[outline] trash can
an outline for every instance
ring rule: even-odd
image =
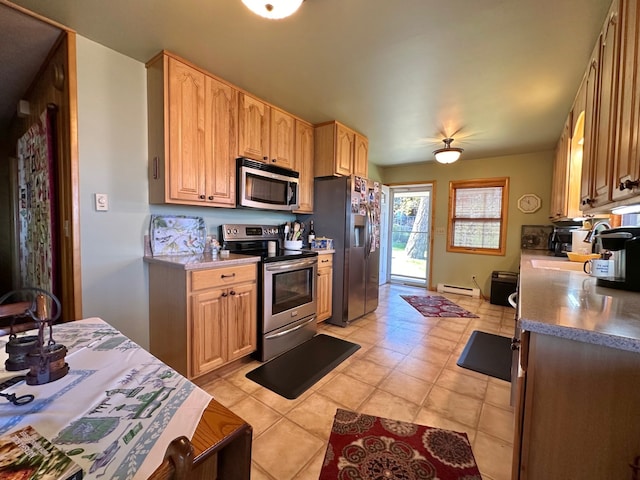
[[[495,305],[510,306],[508,299],[509,295],[517,291],[518,274],[514,272],[500,271],[493,271],[492,274],[490,299],[490,303]]]

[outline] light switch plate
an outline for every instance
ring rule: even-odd
[[[103,193],[96,193],[95,196],[95,207],[97,211],[108,211],[109,206],[108,201],[108,195]]]

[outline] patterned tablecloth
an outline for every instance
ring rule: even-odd
[[[99,318],[90,318],[54,326],[53,336],[56,343],[65,345],[69,351],[65,359],[71,368],[65,377],[45,385],[29,386],[24,381],[2,391],[18,395],[33,394],[36,399],[28,404],[17,407],[0,397],[0,436],[30,424],[84,468],[85,478],[132,479],[146,479],[161,462],[168,443],[177,436],[184,435],[191,438],[204,411],[212,397]],[[8,336],[0,337],[0,382],[25,372],[8,372],[4,369],[5,349]],[[34,335],[33,331],[18,335]]]

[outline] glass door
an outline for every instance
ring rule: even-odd
[[[428,285],[428,274],[431,232],[432,185],[422,185],[409,187],[391,187],[391,230],[390,241],[391,245],[390,272],[391,281],[426,286]]]

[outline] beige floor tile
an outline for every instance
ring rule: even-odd
[[[287,414],[287,418],[318,437],[324,441],[328,441],[330,435],[334,417],[338,408],[344,408],[340,405],[329,398],[319,393],[314,393],[294,408]]]
[[[443,349],[438,346],[434,346],[433,341],[435,337],[431,337],[423,343],[414,347],[409,354],[410,357],[418,358],[427,361],[432,364],[436,364],[442,367],[447,363],[451,355],[450,350]]]
[[[262,388],[253,394],[254,397],[278,412],[282,414],[285,414],[302,402],[306,398],[313,393],[314,390],[308,390],[302,394],[296,399],[293,400],[287,399],[265,388]]]
[[[456,371],[445,368],[440,375],[435,383],[436,385],[480,400],[484,399],[487,387],[487,382],[486,375],[484,379],[474,378]]]
[[[419,409],[418,405],[407,400],[382,390],[377,389],[365,403],[360,407],[358,411],[367,414],[407,422],[412,422]]]
[[[452,341],[456,343],[458,342],[463,332],[464,331],[454,331],[443,327],[439,324],[438,326],[430,330],[429,335],[431,337],[436,337]]]
[[[417,378],[430,383],[434,383],[442,370],[442,366],[416,358],[411,357],[407,357],[399,363],[395,370]]]
[[[388,376],[392,369],[367,360],[356,360],[349,366],[348,370],[342,372],[370,385],[376,386]]]
[[[439,415],[433,411],[426,408],[421,408],[414,419],[414,423],[422,425],[466,433],[472,444],[476,434],[477,433],[475,429],[471,427]]]
[[[417,405],[421,405],[431,388],[432,384],[401,372],[395,372],[393,375],[389,375],[377,388],[405,399]]]
[[[324,460],[326,449],[321,449],[315,457],[306,465],[302,469],[300,473],[296,476],[294,480],[317,480],[319,476]]]
[[[485,402],[499,407],[513,411],[513,407],[510,405],[511,395],[511,384],[508,382],[491,378],[488,383],[487,390],[485,398]]]
[[[251,473],[251,480],[275,480],[271,476],[266,473],[253,461],[252,460]]]
[[[202,388],[213,396],[221,404],[228,408],[242,400],[248,397],[248,393],[247,392],[237,387],[224,378],[219,378],[202,386]]]
[[[330,382],[322,386],[318,391],[320,393],[343,405],[346,409],[355,410],[374,392],[375,387],[348,376],[341,373]]]
[[[253,435],[255,439],[266,430],[282,418],[282,415],[271,408],[252,397],[248,397],[229,408],[230,410],[250,424],[253,428]]]
[[[256,439],[253,443],[253,460],[265,471],[278,480],[289,480],[295,477],[306,464],[317,455],[319,451],[326,447],[324,442],[294,423],[286,419],[282,419]]]
[[[375,346],[368,351],[364,358],[369,361],[373,362],[386,367],[393,368],[401,361],[405,358],[405,355],[379,346]]]
[[[245,365],[234,371],[227,374],[223,378],[242,390],[250,394],[254,393],[262,387],[246,377],[245,374],[254,369],[259,367],[261,363],[256,361]]]
[[[454,351],[458,345],[458,341],[447,339],[429,334],[424,339],[422,343],[418,347],[423,346],[426,348],[430,348],[432,347],[436,349],[441,350],[444,352],[450,353]],[[413,350],[416,352],[416,349]]]
[[[436,385],[432,388],[423,405],[426,408],[440,415],[445,417],[475,428],[477,425],[483,401],[463,395]]]
[[[482,432],[478,432],[472,446],[473,452],[477,463],[483,478],[486,476],[496,480],[511,480],[511,467],[513,447],[509,444]]]
[[[509,443],[513,443],[514,429],[514,416],[512,411],[504,409],[485,403],[482,408],[478,425],[478,430]]]

